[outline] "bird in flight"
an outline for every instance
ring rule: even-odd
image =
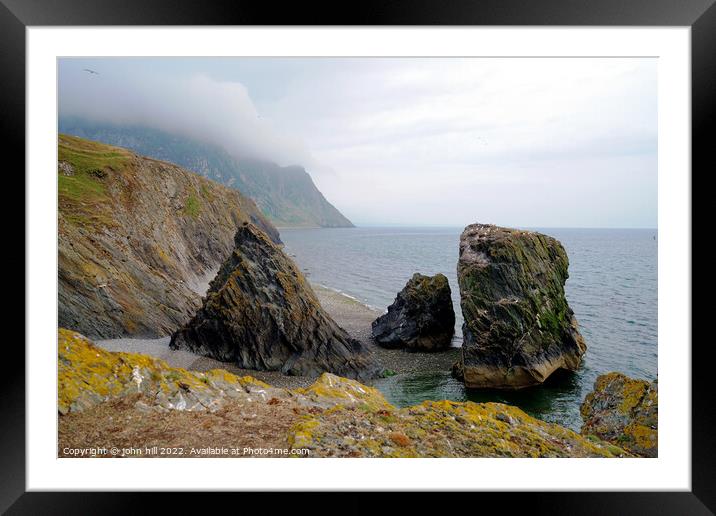
[[[91,74],[99,75],[99,73],[93,70],[89,69],[85,69],[87,68],[83,69],[83,71],[85,71]]]

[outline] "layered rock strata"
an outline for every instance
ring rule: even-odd
[[[215,183],[172,164],[142,157],[124,149],[60,134],[58,153],[58,324],[96,338],[137,337],[156,337],[168,335],[190,319],[199,306],[208,282],[233,248],[233,237],[240,223],[249,221],[257,225],[275,242],[280,242],[278,232],[260,212],[255,203],[237,191]]]

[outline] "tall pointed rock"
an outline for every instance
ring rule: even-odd
[[[235,249],[222,266],[210,286],[202,306],[191,321],[172,336],[170,346],[174,349],[182,348],[223,361],[232,362],[243,368],[262,370],[277,370],[289,375],[316,375],[326,371],[345,377],[365,379],[376,375],[377,368],[366,349],[337,325],[323,309],[309,285],[289,257],[260,230],[247,222],[239,228],[234,239]]]

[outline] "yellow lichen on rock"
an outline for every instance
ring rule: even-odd
[[[377,389],[364,385],[357,381],[346,378],[340,377],[330,373],[323,373],[312,385],[304,389],[297,389],[293,391],[319,402],[324,402],[328,405],[344,404],[349,405],[364,405],[369,408],[375,410],[394,407],[387,402],[381,393]]]
[[[92,405],[110,397],[119,395],[125,388],[133,369],[122,361],[118,354],[112,354],[94,346],[90,341],[80,334],[61,328],[58,332],[58,410],[62,413]]]
[[[205,377],[211,380],[220,380],[226,383],[233,384],[237,384],[243,386],[252,386],[262,388],[272,388],[270,385],[255,378],[247,375],[240,377],[229,372],[223,369],[213,369],[204,373]]]
[[[288,438],[289,446],[294,449],[300,448],[304,448],[313,443],[313,439],[312,430],[320,424],[316,419],[307,418],[302,421],[293,427],[292,431]]]
[[[400,409],[388,405],[381,410],[362,407],[342,407],[319,413],[293,426],[288,442],[295,447],[309,448],[314,456],[359,457],[628,457],[628,453],[618,447],[597,439],[588,439],[568,429],[533,418],[518,408],[498,403],[483,403],[440,401],[426,401],[419,405]]]
[[[580,432],[585,435],[594,435],[621,447],[637,455],[655,458],[658,454],[658,385],[656,381],[652,382],[630,378],[620,373],[613,372],[599,376],[595,382],[593,391],[587,395],[580,409],[584,424]]]
[[[289,429],[284,442],[291,448],[308,448],[312,457],[332,456],[341,457],[617,457],[630,456],[623,449],[593,436],[583,436],[561,426],[535,419],[515,407],[498,403],[427,401],[415,406],[399,409],[388,403],[379,391],[353,380],[324,372],[310,387],[292,390],[278,389],[249,376],[240,377],[218,368],[204,373],[169,367],[164,361],[140,354],[108,352],[96,346],[88,339],[75,332],[60,328],[58,342],[58,404],[60,413],[79,412],[115,398],[140,395],[142,401],[135,404],[136,409],[164,412],[176,410],[187,411],[244,410],[257,404],[278,405],[300,419]],[[646,446],[653,437],[641,426],[630,426],[626,431],[639,443]]]
[[[247,395],[258,390],[273,390],[278,395],[282,395],[281,391],[249,376],[240,377],[223,370],[213,370],[206,373],[192,372],[179,368],[171,368],[165,361],[141,354],[109,352],[98,347],[80,333],[60,328],[58,332],[58,409],[60,413],[80,411],[111,398],[137,393],[141,393],[154,399],[157,407],[169,409],[178,408],[182,410],[203,410],[220,406],[226,397],[236,398],[237,394]]]

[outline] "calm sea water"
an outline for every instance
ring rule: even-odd
[[[465,401],[497,401],[516,405],[532,415],[577,429],[581,426],[579,406],[599,374],[616,370],[637,378],[655,379],[657,372],[657,230],[609,229],[537,229],[537,230],[561,240],[570,258],[569,277],[566,286],[567,299],[575,313],[588,346],[583,365],[578,372],[554,376],[544,385],[515,392],[495,391],[468,391],[446,371],[397,376],[380,380],[376,385],[393,404],[404,407],[427,399]],[[338,229],[283,229],[281,235],[287,250],[312,281],[338,290],[372,307],[385,310],[413,273],[434,274],[440,272],[449,278],[457,320],[453,346],[460,346],[462,321],[456,272],[460,228],[344,228]]]

